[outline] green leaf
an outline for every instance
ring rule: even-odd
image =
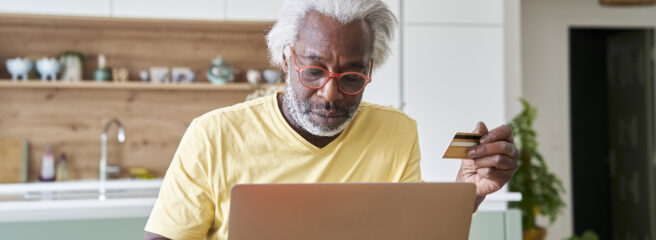
[[[513,131],[520,153],[519,165],[517,171],[509,183],[509,187],[511,191],[517,191],[522,193],[523,197],[520,202],[511,205],[519,208],[522,211],[523,229],[529,229],[534,227],[536,214],[543,215],[548,217],[551,223],[555,221],[560,212],[565,205],[562,199],[562,195],[565,191],[561,181],[556,175],[550,172],[546,163],[543,157],[538,151],[537,134],[532,125],[537,116],[537,110],[533,107],[525,99],[520,99],[524,110],[508,123]]]

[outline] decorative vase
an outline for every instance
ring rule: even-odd
[[[233,70],[228,66],[227,61],[226,63],[220,54],[217,58],[213,59],[211,64],[206,74],[207,79],[213,84],[224,84],[233,80],[234,78]]]
[[[96,82],[100,82],[109,81],[111,78],[111,73],[109,69],[103,68],[99,68],[94,71],[94,79]]]
[[[81,82],[83,74],[84,58],[82,54],[77,52],[68,51],[59,55],[59,59],[61,70],[61,80],[65,82]]]

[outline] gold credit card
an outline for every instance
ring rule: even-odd
[[[465,159],[469,158],[467,152],[469,148],[478,144],[483,134],[477,133],[467,133],[459,132],[456,133],[446,151],[443,156],[443,158],[460,159]]]

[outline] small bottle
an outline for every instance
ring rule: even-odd
[[[111,79],[111,73],[109,70],[106,66],[106,60],[105,56],[101,54],[101,55],[98,56],[98,67],[94,72],[94,80],[102,82],[103,81],[107,81]]]
[[[39,179],[42,181],[54,181],[55,179],[55,159],[50,146],[46,146],[45,152],[42,156],[42,161],[40,174]]]
[[[67,164],[67,159],[65,154],[63,152],[60,157],[60,160],[56,168],[56,181],[64,181],[69,180],[69,170]]]

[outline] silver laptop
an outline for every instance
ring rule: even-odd
[[[414,240],[459,239],[467,239],[471,221],[475,198],[475,185],[470,183],[353,183],[331,184],[321,183],[317,184],[250,184],[236,185],[232,187],[228,240],[306,240],[310,239],[325,240],[387,240],[410,239]]]

